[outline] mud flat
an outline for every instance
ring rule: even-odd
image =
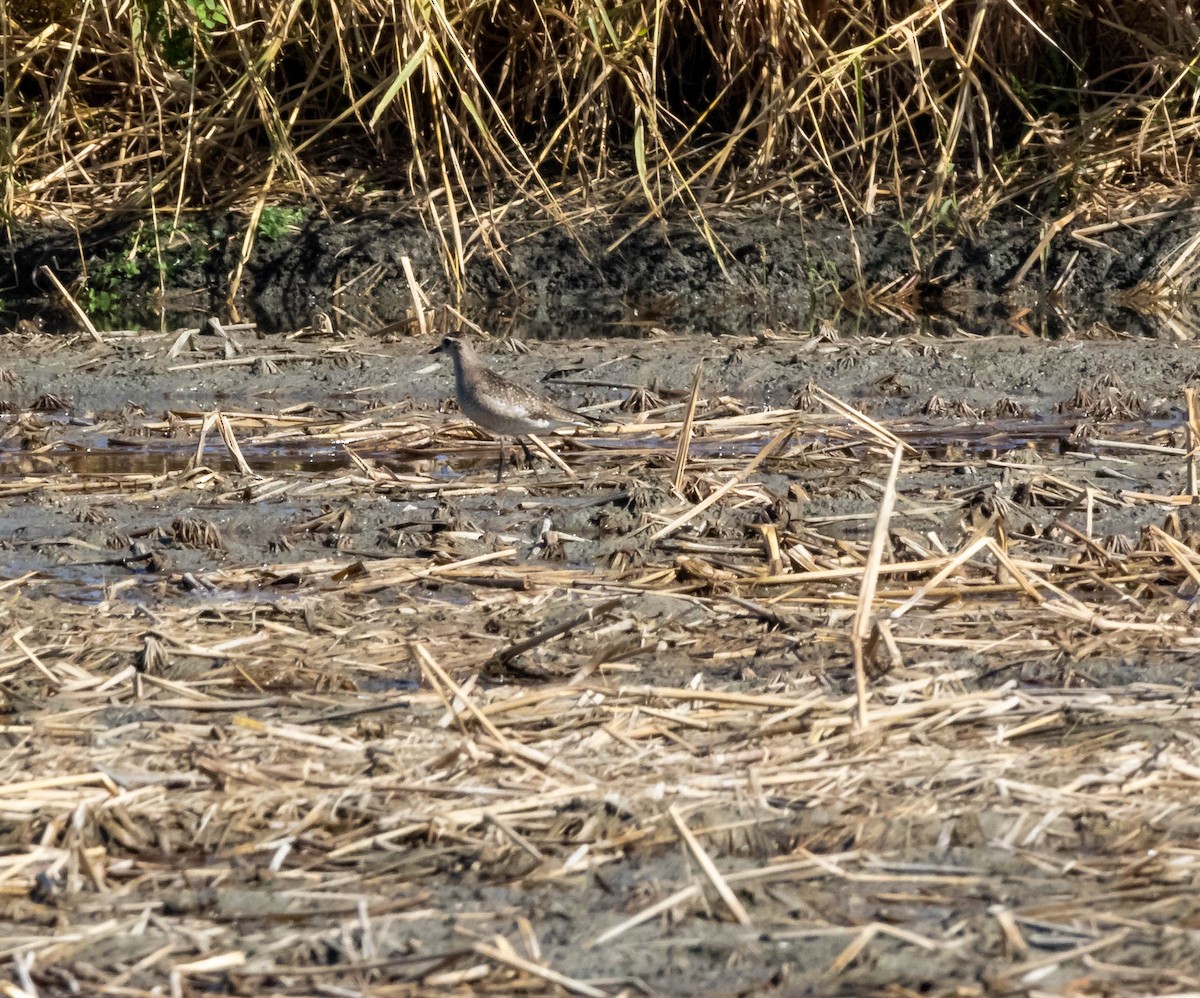
[[[1195,600],[1200,572],[1186,397],[1200,381],[1200,354],[1192,343],[1094,327],[1055,341],[1016,336],[834,336],[774,327],[761,335],[494,343],[493,366],[611,421],[545,442],[552,451],[492,482],[495,449],[449,406],[450,376],[427,356],[433,337],[110,334],[104,341],[12,333],[5,338],[0,524],[7,554],[0,609],[4,937],[21,987],[144,995],[155,988],[240,993],[828,994],[1167,993],[1200,988],[1194,908],[1200,816]],[[851,634],[865,608],[862,687],[858,686]],[[690,410],[694,433],[681,461],[679,437]],[[705,361],[694,408],[688,389]]]

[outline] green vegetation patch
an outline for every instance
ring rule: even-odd
[[[90,316],[102,323],[123,311],[132,299],[164,287],[178,285],[185,274],[202,272],[210,262],[213,244],[224,235],[219,228],[205,230],[190,221],[179,224],[159,223],[156,227],[141,226],[90,261],[86,268],[81,303]]]

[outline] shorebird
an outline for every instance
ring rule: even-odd
[[[580,426],[595,422],[590,417],[556,405],[486,368],[471,343],[460,335],[448,335],[429,353],[450,355],[454,364],[456,396],[461,412],[483,429],[499,437],[500,453],[496,479],[499,483],[502,477],[505,457],[505,438],[545,432],[561,426],[572,425]]]

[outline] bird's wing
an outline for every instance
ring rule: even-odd
[[[503,395],[515,400],[521,400],[532,409],[553,420],[575,425],[598,424],[604,420],[560,406],[540,395],[486,368],[481,368],[478,374],[480,386],[484,391],[496,395]]]
[[[542,399],[544,409],[548,415],[557,420],[578,425],[597,425],[603,421],[589,414],[579,412],[559,406]]]

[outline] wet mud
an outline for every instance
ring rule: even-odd
[[[445,498],[491,479],[497,444],[469,428],[454,413],[451,376],[420,338],[301,341],[281,352],[274,336],[233,334],[240,355],[229,361],[167,355],[171,337],[135,337],[69,348],[48,335],[8,339],[0,477],[8,482],[77,481],[77,490],[46,491],[34,484],[0,506],[0,535],[8,540],[10,570],[45,572],[95,588],[137,566],[120,562],[125,548],[144,542],[155,548],[162,572],[194,572],[255,563],[301,561],[337,549],[375,557],[423,551],[435,523],[457,523],[478,535],[478,551],[498,537],[513,538],[525,556],[535,551],[548,520],[564,536],[563,557],[574,565],[602,565],[617,549],[645,558],[638,517],[678,503],[657,477],[675,461],[675,436],[654,431],[590,436],[584,445],[565,438],[563,453],[584,481],[543,489],[556,470],[510,447],[511,487]],[[498,342],[487,360],[492,367],[575,407],[585,407],[637,428],[636,404],[672,407],[677,420],[697,362],[704,361],[702,412],[748,412],[795,407],[814,413],[793,438],[796,455],[832,443],[809,389],[816,385],[890,427],[929,460],[907,483],[926,492],[1003,487],[1007,473],[988,459],[1071,468],[1079,481],[1170,494],[1182,486],[1186,387],[1200,385],[1200,352],[1190,343],[1140,339],[1047,341],[1008,336],[957,339],[841,340],[817,336],[723,338],[656,336],[640,340],[528,341],[519,351]],[[242,456],[256,475],[314,482],[313,499],[239,502],[182,487],[159,500],[120,495],[121,477],[179,475],[195,465],[236,479],[237,463],[215,430],[197,452],[197,431],[205,413],[238,413],[250,426],[261,413],[260,432],[240,431]],[[844,516],[847,536],[869,531],[879,492],[857,482],[853,463],[833,469],[793,467],[761,478],[786,510],[810,521]],[[347,492],[331,504],[316,485],[352,472],[363,463],[424,479],[405,495]],[[263,429],[287,412],[376,428],[384,438],[345,441],[335,431],[277,438]],[[746,464],[771,439],[762,428],[709,444],[701,426],[690,453],[732,468]],[[1146,511],[1098,507],[1091,524],[1098,535],[1137,534]],[[410,413],[459,430],[444,438],[427,433],[395,439],[382,428]],[[1128,433],[1151,442],[1151,450],[1107,450],[1091,440]],[[211,523],[217,536],[198,543],[176,535],[188,522]],[[632,451],[646,472],[630,481],[615,470]],[[1053,517],[1033,506],[1014,511],[1014,527]],[[730,532],[749,529],[736,512],[725,511]]]
[[[1158,742],[1186,755],[1182,734],[1105,712],[1109,700],[1163,702],[1196,683],[1190,657],[1164,638],[1087,646],[1015,612],[1022,595],[983,595],[912,623],[898,682],[947,684],[996,710],[1022,696],[1078,699],[1021,717],[1047,745],[1080,744],[1068,802],[1037,796],[1037,820],[1016,827],[1010,803],[1038,779],[1038,742],[1007,743],[1003,725],[978,736],[996,758],[959,773],[961,701],[904,734],[847,735],[854,685],[846,636],[858,581],[795,588],[786,607],[730,581],[732,557],[760,558],[764,525],[809,532],[855,559],[875,528],[890,449],[820,402],[822,390],[881,424],[913,449],[898,492],[895,555],[954,549],[993,516],[1012,537],[1040,539],[1064,521],[1100,552],[1132,551],[1145,531],[1175,517],[1171,537],[1200,537],[1194,507],[1105,500],[1119,495],[1177,496],[1188,489],[1185,389],[1200,386],[1200,348],[1186,341],[1138,336],[854,336],[761,323],[752,334],[717,338],[644,330],[639,338],[491,340],[489,366],[615,425],[551,441],[576,478],[518,447],[501,486],[491,483],[497,447],[455,413],[449,371],[428,354],[434,336],[346,337],[199,333],[179,352],[176,334],[119,336],[103,344],[30,332],[8,334],[0,395],[0,536],[5,562],[1,624],[48,664],[94,644],[102,680],[86,734],[70,728],[78,694],[68,683],[47,697],[17,644],[0,691],[11,697],[9,744],[126,755],[102,771],[133,796],[168,781],[172,796],[155,821],[124,816],[125,796],[78,849],[108,849],[126,913],[155,912],[144,934],[81,936],[40,970],[44,990],[105,967],[146,991],[165,980],[157,925],[204,926],[215,951],[248,953],[226,976],[196,970],[208,991],[301,993],[348,981],[408,982],[430,994],[468,986],[496,938],[536,940],[535,961],[605,994],[949,994],[1072,989],[1081,965],[1051,957],[1099,944],[1117,982],[1178,981],[1200,970],[1164,901],[1133,889],[1150,852],[1173,859],[1196,826],[1188,804],[1102,815],[1081,789],[1107,752]],[[629,742],[631,782],[595,785],[528,752],[511,771],[537,776],[540,803],[506,823],[507,777],[488,785],[488,849],[452,822],[425,818],[416,779],[461,768],[465,779],[445,796],[473,794],[518,727],[502,712],[479,744],[448,723],[413,643],[428,647],[450,674],[519,699],[603,660],[603,695],[618,703],[626,686],[799,695],[836,699],[824,730],[789,709],[780,723],[804,758],[786,785],[701,793]],[[714,505],[684,532],[656,541],[653,529],[682,507],[671,480],[677,437],[655,426],[682,419],[692,375],[703,360],[694,474],[681,502],[695,504],[749,464],[794,419],[786,450],[744,479],[754,491]],[[761,718],[692,717],[658,705],[634,708],[682,725],[662,740],[723,789],[760,732]],[[741,926],[704,890],[598,945],[600,934],[701,878],[694,859],[655,821],[665,801],[696,802],[688,817],[751,912]],[[26,893],[10,891],[8,922],[82,929],[112,914],[104,894],[64,860]],[[503,650],[576,615],[590,588],[620,573],[621,608],[605,648],[573,635],[506,659]],[[1143,907],[1113,923],[1057,911],[1080,887]],[[1187,619],[1188,574],[1168,565],[1136,594]],[[624,749],[612,723],[585,729],[588,747],[569,766]],[[1193,873],[1162,858],[1153,883],[1175,905]],[[278,755],[254,755],[236,740],[262,724],[287,739]],[[13,823],[17,840],[42,831],[60,799],[44,799]],[[127,670],[169,698],[110,694],[105,683]],[[220,821],[189,799],[217,788],[234,803]],[[954,628],[983,621],[989,639],[943,647]],[[1084,581],[1087,598],[1120,609],[1131,597]],[[331,795],[309,811],[285,796],[301,786]],[[575,739],[550,711],[534,725],[547,738]],[[742,600],[719,626],[705,621],[724,593]],[[844,749],[846,762],[810,782],[805,769]],[[919,803],[944,784],[959,788],[937,814]],[[1183,764],[1162,783],[1186,793],[1196,773]],[[246,470],[209,416],[225,413]],[[792,878],[755,872],[785,859],[804,869]],[[395,777],[403,789],[374,800],[369,789]],[[916,752],[915,769],[888,768],[898,752]],[[527,979],[523,991],[559,994],[545,978]],[[596,849],[594,866],[573,858],[583,842]],[[210,698],[194,704],[179,693],[190,683]],[[402,579],[371,582],[377,564]],[[906,598],[883,578],[881,599]],[[1000,787],[977,801],[967,789]],[[1014,656],[995,645],[1024,640]]]

